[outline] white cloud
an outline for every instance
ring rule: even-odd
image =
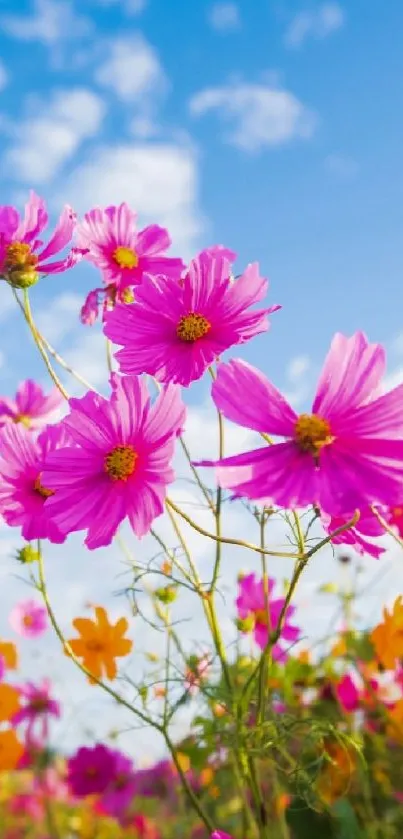
[[[221,120],[231,124],[231,129],[226,139],[233,145],[250,152],[258,151],[266,147],[273,147],[281,145],[295,138],[309,138],[314,132],[316,120],[312,112],[291,92],[266,84],[250,84],[241,82],[214,88],[208,88],[195,94],[190,101],[190,111],[196,117],[215,110]]]
[[[2,61],[0,61],[0,90],[4,89],[6,86],[8,82],[8,73]]]
[[[345,19],[345,14],[341,6],[335,2],[325,2],[320,5],[314,10],[301,12],[294,17],[287,30],[285,36],[285,42],[288,47],[293,48],[298,48],[309,38],[320,40],[324,39],[334,32],[338,30],[344,25]]]
[[[154,98],[159,96],[166,89],[166,80],[156,51],[139,33],[127,38],[117,38],[111,41],[106,48],[106,57],[95,73],[95,79],[101,85],[109,89],[124,101],[140,104],[147,114]]]
[[[117,3],[121,4],[124,11],[127,16],[136,16],[141,14],[146,8],[148,4],[148,0],[97,0],[97,2],[104,6],[109,6],[116,5]]]
[[[198,208],[198,184],[197,161],[193,149],[188,146],[164,143],[101,146],[92,152],[91,157],[74,171],[63,186],[63,190],[57,200],[69,201],[79,211],[85,211],[92,205],[105,206],[126,201],[139,212],[141,224],[155,222],[167,226],[174,241],[175,251],[186,257],[193,253],[203,225]]]
[[[92,26],[88,19],[76,14],[73,4],[67,0],[34,0],[34,12],[30,15],[2,15],[1,22],[3,31],[11,36],[24,41],[40,41],[49,46],[54,46],[64,40],[71,38],[76,39],[91,32]]]
[[[289,380],[293,382],[297,380],[308,372],[311,366],[310,359],[306,356],[300,355],[293,357],[287,366],[286,371],[286,375]]]
[[[14,127],[15,143],[5,152],[4,165],[11,168],[16,180],[38,184],[50,182],[66,162],[73,157],[83,141],[97,132],[104,116],[105,106],[102,99],[93,92],[85,88],[74,88],[67,90],[57,90],[45,101],[35,103],[33,115],[29,113],[21,123]]]
[[[234,3],[230,2],[224,2],[220,3],[216,3],[210,10],[208,15],[210,24],[212,28],[220,32],[226,32],[235,30],[240,27],[240,18],[238,6]]]
[[[352,178],[358,172],[358,166],[355,160],[347,155],[338,153],[328,154],[325,159],[324,164],[326,169],[333,175],[343,180]]]
[[[59,346],[61,341],[78,327],[79,319],[79,315],[83,300],[83,296],[72,292],[66,292],[56,297],[52,300],[48,300],[46,307],[41,307],[36,318],[37,326],[44,337],[52,344],[56,341]]]

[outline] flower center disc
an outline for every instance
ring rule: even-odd
[[[55,494],[54,490],[47,489],[47,488],[42,486],[40,478],[42,476],[39,474],[36,479],[34,484],[34,488],[35,492],[45,499],[49,498]]]
[[[263,610],[257,610],[255,613],[255,623],[260,624],[268,627],[270,624],[269,616],[266,610],[262,609]]]
[[[26,243],[15,242],[7,246],[4,265],[7,272],[13,271],[28,270],[35,268],[38,262],[38,258],[36,255],[32,254],[30,246]]]
[[[295,426],[295,439],[298,446],[302,451],[307,452],[315,456],[319,454],[321,448],[331,443],[334,438],[331,433],[330,425],[328,421],[316,415],[303,414],[299,416]]]
[[[176,333],[178,338],[182,341],[191,343],[196,341],[203,337],[207,334],[211,327],[211,325],[207,319],[202,315],[191,311],[190,313],[181,317],[177,326]]]
[[[131,446],[119,446],[114,449],[105,457],[104,466],[106,472],[112,480],[126,480],[133,474],[138,456]]]
[[[87,650],[94,653],[98,653],[102,652],[105,648],[105,647],[104,643],[98,640],[94,639],[89,639],[86,643]]]
[[[128,269],[137,268],[139,261],[139,259],[136,253],[133,249],[122,246],[118,246],[113,253],[113,257],[116,263],[123,269]]]

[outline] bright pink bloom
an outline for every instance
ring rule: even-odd
[[[36,638],[42,635],[48,629],[48,620],[46,608],[40,603],[31,599],[17,604],[11,612],[9,620],[11,626],[16,633],[26,638]]]
[[[82,747],[78,749],[74,756],[69,759],[67,766],[67,782],[73,795],[79,797],[84,797],[88,795],[103,794],[113,780],[115,768],[115,753],[110,749],[102,744],[98,744],[91,747]]]
[[[43,483],[42,476],[47,456],[67,443],[67,434],[61,425],[46,427],[38,437],[21,426],[8,424],[0,432],[0,510],[8,526],[21,526],[23,538],[27,541],[38,539],[47,539],[54,543],[62,543],[66,537],[53,520],[45,502],[54,492]]]
[[[87,530],[86,545],[91,549],[110,544],[120,523],[127,516],[135,533],[140,537],[148,532],[153,520],[163,512],[166,487],[175,478],[171,465],[176,437],[183,427],[185,412],[179,389],[172,385],[164,388],[152,406],[145,382],[137,377],[123,377],[113,374],[111,380],[113,392],[109,400],[93,393],[87,393],[82,399],[70,399],[70,413],[62,423],[79,448],[62,448],[49,457],[43,475],[44,484],[56,492],[45,504],[49,514],[63,531]]]
[[[336,685],[336,695],[341,705],[346,712],[353,712],[359,707],[360,701],[360,690],[355,681],[350,674],[345,674]]]
[[[101,802],[105,813],[118,819],[122,817],[136,795],[136,784],[132,761],[128,758],[119,752],[115,750],[114,755],[115,760],[113,777],[103,793]]]
[[[267,290],[268,282],[260,277],[257,263],[248,266],[243,275],[235,282],[230,281],[230,264],[225,257],[204,251],[192,262],[188,272],[178,288],[178,281],[165,277],[145,277],[141,285],[136,291],[134,303],[128,306],[120,305],[106,315],[105,334],[115,343],[124,346],[116,355],[123,373],[150,373],[160,381],[178,383],[185,386],[200,378],[206,370],[228,347],[243,343],[269,328],[266,315],[280,307],[276,306],[249,312],[250,306],[262,299]]]
[[[285,602],[284,598],[272,599],[275,582],[271,578],[268,582],[268,609],[266,609],[266,601],[263,580],[257,580],[254,573],[242,577],[238,582],[239,592],[236,602],[239,617],[244,620],[250,617],[254,617],[254,637],[256,642],[262,650],[266,647],[270,634],[277,629],[281,613]],[[286,611],[284,620],[280,635],[280,640],[272,647],[272,655],[275,660],[283,661],[286,657],[286,652],[280,642],[281,638],[287,642],[294,643],[299,639],[300,629],[291,624],[290,620],[295,612],[295,607],[289,606]]]
[[[28,428],[37,428],[47,423],[51,417],[63,402],[63,398],[57,388],[52,389],[47,397],[40,386],[35,382],[31,380],[26,380],[19,385],[16,393],[15,400],[6,397],[0,398],[0,427],[10,422],[15,423],[20,423]]]
[[[217,830],[215,830],[211,835],[210,839],[233,839],[233,837],[223,831]]]
[[[296,508],[316,504],[331,516],[351,516],[356,509],[364,509],[370,504],[391,505],[401,497],[403,474],[403,384],[381,396],[377,394],[385,367],[385,354],[381,345],[369,344],[365,336],[358,332],[351,339],[336,333],[327,357],[310,414],[298,415],[274,386],[257,370],[239,359],[220,366],[212,391],[215,404],[227,418],[245,427],[272,435],[286,437],[286,441],[224,459],[216,463],[205,462],[201,465],[216,465],[219,484],[251,499],[288,508]]]
[[[360,516],[356,524],[347,530],[342,531],[339,535],[332,538],[332,543],[339,545],[350,545],[360,555],[368,555],[378,558],[386,549],[366,538],[380,537],[385,535],[385,531],[369,506],[360,511]],[[328,535],[349,522],[347,517],[332,517],[322,512],[321,517],[322,524]]]
[[[33,792],[15,794],[8,803],[9,812],[15,816],[29,816],[33,822],[41,820],[44,814],[44,807],[43,803],[34,792]]]
[[[167,230],[156,225],[151,225],[137,232],[137,215],[125,202],[118,206],[112,206],[105,209],[95,208],[85,215],[83,221],[79,222],[76,233],[79,246],[87,250],[85,257],[99,268],[102,273],[106,285],[113,284],[116,288],[123,289],[140,283],[145,273],[153,275],[161,274],[179,278],[184,266],[183,260],[164,256],[172,241]]]
[[[37,685],[29,682],[24,686],[19,688],[20,695],[25,702],[24,706],[13,716],[13,724],[18,725],[27,721],[26,737],[29,742],[32,738],[35,742],[37,737],[43,742],[48,741],[49,731],[49,717],[54,717],[59,718],[61,713],[59,702],[52,698],[50,691],[51,684],[49,679],[43,679],[41,683]],[[34,727],[38,725],[36,732]]]
[[[24,219],[20,218],[18,211],[12,206],[0,206],[0,276],[7,278],[16,270],[34,270],[38,273],[48,274],[62,272],[72,267],[83,255],[82,249],[78,248],[71,249],[67,256],[58,261],[47,263],[48,259],[66,248],[71,241],[76,224],[76,215],[70,206],[65,206],[53,234],[45,248],[39,237],[49,222],[44,200],[39,197],[32,191],[26,205]],[[15,261],[16,253],[16,246],[27,246],[19,248],[18,261]]]

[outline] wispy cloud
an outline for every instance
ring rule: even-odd
[[[293,18],[289,25],[284,38],[286,46],[294,49],[300,47],[304,42],[310,38],[318,40],[324,39],[341,28],[344,24],[345,20],[345,14],[343,8],[336,2],[326,2],[321,4],[315,9],[311,11],[302,11]]]
[[[195,94],[190,101],[190,111],[195,116],[201,116],[211,111],[216,112],[219,118],[231,126],[229,133],[224,138],[231,144],[246,151],[253,152],[269,147],[279,146],[295,138],[307,139],[312,136],[315,129],[316,119],[312,111],[308,108],[291,92],[268,84],[238,82],[219,87],[207,88]]]
[[[212,28],[221,33],[227,33],[240,28],[241,22],[239,9],[236,3],[230,2],[219,2],[212,6],[208,13],[208,19]]]
[[[93,27],[91,20],[77,12],[71,0],[34,0],[32,14],[6,14],[1,16],[1,26],[3,31],[10,36],[22,41],[39,41],[52,50],[55,63],[60,63],[62,57],[60,52],[61,44],[70,40],[76,41],[80,38],[91,34]]]
[[[96,0],[96,5],[100,4],[104,6],[121,5],[123,10],[127,16],[136,16],[142,14],[145,10],[148,4],[148,0]]]
[[[168,84],[156,50],[139,32],[129,37],[125,38],[120,37],[112,40],[105,46],[103,60],[96,70],[95,79],[100,85],[110,90],[125,102],[135,103],[140,107],[142,112],[146,113],[154,107],[156,101],[167,88]]]
[[[198,176],[197,157],[192,146],[172,143],[149,143],[106,145],[93,150],[89,158],[75,169],[63,185],[63,189],[58,199],[68,200],[79,211],[86,211],[90,205],[104,206],[125,201],[137,209],[142,223],[157,222],[167,226],[172,236],[176,252],[189,256],[193,253],[204,222],[198,206]]]
[[[16,180],[33,184],[43,184],[53,179],[66,162],[74,156],[83,141],[97,132],[101,124],[105,111],[103,100],[92,91],[85,88],[74,88],[65,90],[58,90],[44,100],[28,103],[26,118],[12,129],[15,141],[6,151],[3,162],[6,167],[10,167]]]

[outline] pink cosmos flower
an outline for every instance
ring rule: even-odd
[[[136,795],[136,783],[131,760],[116,750],[114,753],[115,760],[113,777],[103,793],[101,801],[105,813],[116,818],[122,817]]]
[[[53,234],[45,247],[39,238],[48,223],[48,215],[44,201],[32,191],[25,208],[25,214],[23,220],[13,206],[0,206],[0,277],[23,287],[34,283],[40,273],[46,274],[63,272],[73,266],[83,255],[82,249],[72,248],[66,257],[54,262],[46,262],[49,258],[63,250],[71,241],[76,222],[76,216],[71,207],[66,204]]]
[[[72,794],[80,798],[89,795],[100,794],[104,793],[112,781],[114,776],[115,766],[115,755],[113,751],[101,743],[91,747],[80,747],[75,754],[68,760],[67,769],[67,782]]]
[[[26,638],[36,638],[43,634],[48,629],[48,620],[46,608],[41,604],[31,599],[26,601],[21,602],[15,606],[10,615],[9,621],[11,626],[16,633]]]
[[[40,385],[31,380],[26,380],[19,385],[16,393],[15,400],[6,397],[0,398],[0,427],[10,422],[17,424],[20,423],[30,429],[39,427],[48,422],[52,414],[59,408],[63,401],[63,398],[56,387],[46,397]]]
[[[47,512],[64,533],[87,529],[86,545],[91,549],[110,544],[120,523],[127,516],[135,533],[140,537],[147,533],[153,520],[163,512],[166,487],[175,477],[171,465],[176,437],[183,427],[185,412],[179,389],[172,385],[165,388],[151,405],[146,383],[137,377],[123,377],[113,374],[111,378],[112,395],[109,400],[93,393],[87,393],[82,399],[70,399],[70,413],[62,423],[79,448],[62,448],[48,457],[42,482],[56,493],[46,501]]]
[[[62,543],[66,536],[55,523],[44,503],[54,492],[43,483],[42,474],[48,455],[59,447],[67,444],[67,434],[61,425],[49,426],[37,437],[20,425],[6,425],[0,432],[0,511],[9,526],[21,526],[23,538],[27,541],[38,539],[47,539],[54,543]]]
[[[272,599],[275,582],[271,578],[268,582],[268,611],[266,607],[266,603],[263,580],[256,580],[254,572],[241,578],[238,582],[239,593],[236,602],[239,617],[244,620],[250,617],[254,617],[254,635],[255,641],[260,648],[264,649],[268,643],[269,635],[276,630],[284,604],[284,598]],[[289,606],[286,611],[285,618],[281,631],[280,638],[287,642],[294,643],[299,639],[300,629],[291,624],[290,620],[295,612],[295,607]],[[272,648],[272,655],[275,660],[284,661],[287,655],[279,640]]]
[[[49,717],[54,717],[59,718],[61,713],[59,702],[52,698],[50,691],[51,684],[49,679],[43,679],[41,683],[37,685],[29,682],[24,686],[19,688],[20,695],[25,702],[23,706],[14,716],[12,721],[15,726],[27,721],[26,737],[27,741],[39,739],[42,742],[47,742],[49,734]]]
[[[347,530],[342,531],[339,535],[332,538],[331,540],[333,544],[351,545],[359,555],[368,555],[378,558],[386,549],[366,538],[380,537],[385,535],[385,531],[369,506],[360,511],[360,516],[355,525]],[[327,533],[330,534],[349,522],[347,517],[332,517],[322,512],[321,517],[322,525]]]
[[[145,273],[153,275],[161,274],[179,279],[185,264],[181,259],[164,256],[166,251],[172,243],[167,230],[156,225],[150,225],[141,231],[137,231],[137,216],[125,202],[118,206],[112,206],[105,209],[96,208],[87,213],[77,227],[77,240],[80,246],[86,250],[86,258],[101,270],[106,289],[96,289],[90,292],[81,312],[81,318],[84,323],[91,324],[97,318],[101,295],[105,295],[106,305],[109,298],[119,297],[122,291],[140,283]]]
[[[233,837],[223,831],[219,830],[215,830],[211,835],[210,839],[233,839]]]
[[[358,709],[360,704],[360,689],[355,680],[350,674],[345,674],[336,685],[336,695],[341,705],[346,712],[352,712]]]
[[[219,484],[249,498],[286,508],[294,508],[317,504],[326,513],[332,516],[348,517],[357,509],[364,509],[370,504],[391,505],[401,498],[403,474],[403,384],[381,396],[378,389],[385,366],[385,354],[381,345],[369,344],[363,333],[358,332],[350,338],[337,333],[333,340],[319,382],[311,413],[298,415],[274,386],[257,370],[239,359],[220,366],[212,392],[217,407],[227,418],[243,426],[259,432],[285,437],[286,441],[214,462],[205,462],[199,465],[216,465]]]
[[[249,311],[251,305],[262,299],[269,283],[260,277],[257,263],[248,266],[243,275],[235,282],[230,281],[230,262],[220,254],[213,255],[205,250],[190,264],[189,270],[179,287],[177,281],[167,277],[146,277],[136,292],[134,304],[128,306],[120,305],[106,315],[105,334],[115,343],[124,346],[116,355],[123,373],[149,373],[162,382],[174,382],[187,386],[193,381],[199,379],[210,365],[226,350],[233,345],[244,343],[256,335],[269,329],[266,314],[278,310],[278,305],[263,310]]]

